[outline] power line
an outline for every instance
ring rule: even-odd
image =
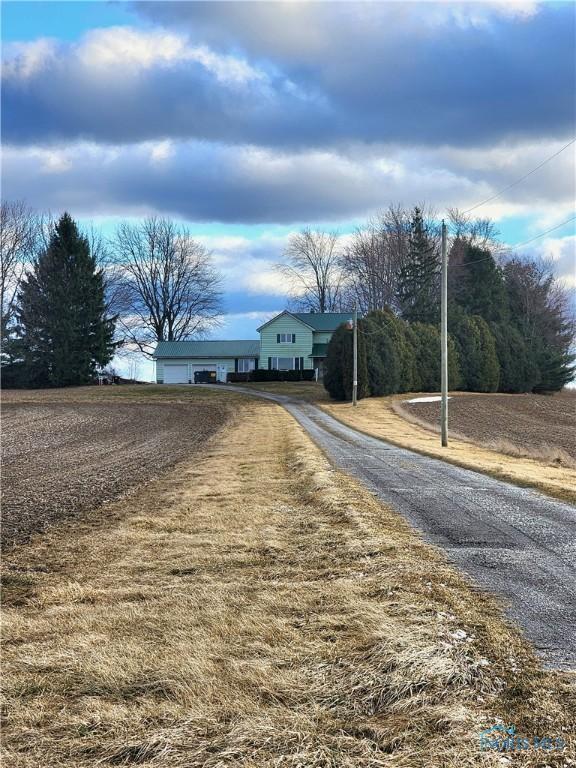
[[[570,146],[576,142],[576,138],[574,138],[560,149],[556,152],[547,158],[534,168],[527,173],[498,192],[461,213],[465,215],[491,201],[495,199],[527,178],[557,156]]]
[[[576,219],[576,215],[563,222],[528,240],[518,244],[516,244],[512,247],[517,248],[523,246],[536,240],[557,229],[558,229]]]
[[[570,218],[528,240],[509,247],[508,250],[513,250],[519,248],[543,237],[551,232],[556,230],[576,219],[576,214]],[[481,259],[468,262],[464,262],[459,264],[449,264],[450,269],[457,267],[465,267],[469,265],[492,259],[493,259],[492,255]]]

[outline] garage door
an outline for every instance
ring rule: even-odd
[[[188,367],[185,363],[184,365],[164,365],[164,383],[169,384],[188,383]]]
[[[217,368],[216,365],[192,365],[192,376],[193,378],[195,372],[198,371],[212,371],[216,372]]]

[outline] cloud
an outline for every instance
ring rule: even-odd
[[[282,261],[288,235],[282,236],[263,235],[258,237],[250,238],[238,236],[199,236],[195,238],[211,251],[216,266],[223,274],[226,292],[232,293],[244,291],[252,296],[281,297],[285,298],[287,294],[285,281],[275,268],[275,264]]]
[[[116,144],[173,138],[290,149],[333,147],[349,142],[393,142],[403,146],[429,145],[475,146],[521,138],[567,136],[573,128],[573,99],[576,77],[573,65],[574,15],[570,4],[536,7],[471,4],[365,3],[149,2],[137,5],[140,13],[171,28],[138,29],[127,27],[94,30],[77,43],[63,44],[40,51],[37,43],[9,49],[3,88],[5,142],[20,143],[85,139]]]
[[[38,209],[69,210],[76,216],[165,214],[193,221],[296,224],[321,220],[334,222],[362,218],[396,201],[410,206],[422,201],[441,208],[453,206],[461,209],[479,202],[522,174],[531,160],[558,145],[550,144],[511,151],[504,147],[486,152],[484,158],[474,149],[471,156],[423,147],[412,152],[392,146],[348,146],[345,151],[318,150],[282,152],[250,146],[233,147],[199,142],[147,142],[127,147],[79,143],[64,147],[6,147],[3,154],[4,195],[14,199],[25,198]],[[575,189],[566,172],[574,158],[559,156],[562,173],[551,167],[548,174],[541,170],[524,183],[482,208],[478,212],[496,218],[511,215],[569,216]]]
[[[576,289],[576,235],[567,235],[569,236],[555,238],[549,237],[537,242],[528,245],[521,249],[521,252],[551,260],[553,262],[555,274],[562,279],[565,284],[571,288]]]

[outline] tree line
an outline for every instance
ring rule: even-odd
[[[37,214],[22,202],[2,202],[0,214],[0,326],[2,345],[1,362],[3,386],[45,387],[89,384],[117,353],[131,355],[136,351],[150,355],[159,340],[176,341],[206,334],[218,323],[221,312],[221,279],[209,252],[193,238],[189,230],[165,218],[150,217],[136,224],[121,223],[112,238],[104,239],[94,229],[83,233],[67,212],[56,221]]]
[[[111,237],[103,238],[94,228],[83,232],[67,213],[57,221],[35,213],[22,202],[2,202],[0,218],[0,277],[2,368],[3,386],[58,386],[87,383],[117,354],[151,354],[157,342],[203,337],[218,325],[222,311],[222,280],[210,254],[188,228],[163,217],[150,217],[137,223],[122,222]],[[307,228],[291,236],[279,268],[292,295],[292,308],[320,312],[347,310],[356,305],[362,318],[360,325],[361,346],[366,356],[366,394],[438,389],[440,230],[436,215],[424,208],[406,209],[393,205],[346,236]],[[572,376],[574,326],[569,293],[555,276],[550,263],[507,254],[500,243],[491,220],[471,219],[451,210],[449,252],[449,321],[451,360],[451,386],[480,391],[551,391],[561,388]],[[329,350],[327,383],[342,380],[337,396],[349,387],[346,328],[338,331]]]
[[[507,254],[497,240],[494,225],[488,220],[471,221],[452,211],[448,269],[449,382],[452,389],[486,392],[551,392],[559,390],[573,378],[575,357],[572,353],[575,326],[570,291],[556,278],[551,262]],[[359,323],[359,396],[419,391],[437,391],[440,386],[440,235],[438,225],[417,207],[409,215],[395,208],[357,231],[341,252],[335,282],[340,288],[340,299],[347,306],[357,304],[363,316]],[[327,351],[325,386],[335,399],[350,399],[352,376],[351,329],[342,326],[334,335]],[[311,307],[319,310],[318,297],[301,294]],[[340,308],[337,302],[330,309]]]

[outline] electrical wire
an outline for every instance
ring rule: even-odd
[[[498,192],[461,213],[465,215],[491,201],[495,199],[527,178],[560,154],[570,146],[576,142],[576,138],[574,138],[560,149],[556,152],[547,158],[534,168],[527,173]]]
[[[572,217],[526,241],[519,243],[509,247],[508,250],[514,250],[533,242],[558,229],[576,219],[576,215],[572,216]],[[452,269],[458,267],[466,267],[473,264],[493,259],[492,255],[481,259],[468,262],[464,262],[459,264],[449,264],[447,268]]]
[[[512,247],[517,248],[523,246],[536,240],[557,229],[558,229],[576,219],[576,215],[563,222],[528,240],[518,244],[516,244]]]

